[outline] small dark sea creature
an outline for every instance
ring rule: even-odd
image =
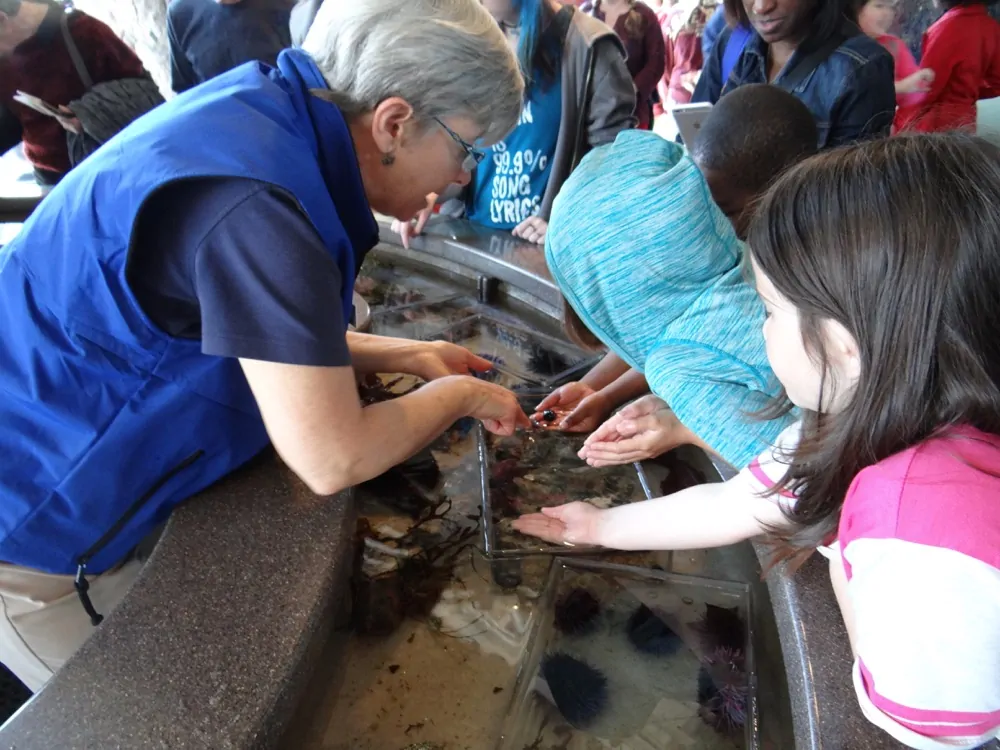
[[[661,495],[669,495],[687,488],[706,483],[707,479],[702,473],[679,457],[676,452],[672,451],[656,459],[656,462],[664,466],[668,472],[667,476],[660,484]]]
[[[682,639],[665,623],[658,617],[645,604],[641,606],[632,614],[626,626],[628,639],[637,650],[643,653],[652,655],[669,656],[677,652],[683,644]]]
[[[554,623],[556,628],[563,633],[569,635],[582,635],[594,630],[601,610],[600,604],[596,597],[589,591],[583,588],[574,588],[567,593],[555,604],[554,613]]]
[[[737,732],[745,726],[747,719],[748,684],[742,651],[723,648],[719,648],[703,661],[698,673],[698,683],[697,698],[699,705],[699,715],[705,723],[723,734]]]
[[[746,627],[736,608],[727,608],[706,604],[704,617],[699,620],[692,628],[699,634],[704,651],[710,653],[722,648],[737,651],[741,650],[745,645],[746,633]]]
[[[535,343],[531,348],[529,359],[529,366],[533,372],[543,376],[553,376],[561,373],[569,369],[571,365],[565,357],[560,353],[543,347]]]
[[[430,448],[425,448],[396,467],[403,474],[425,488],[431,489],[436,486],[441,477],[441,470]]]
[[[386,382],[376,375],[365,375],[358,384],[359,397],[364,407],[372,404],[395,399],[408,394],[418,389],[423,384],[419,382],[400,392],[391,390],[398,385],[403,378],[397,377]]]
[[[568,723],[577,728],[583,728],[592,722],[606,707],[608,700],[608,688],[606,676],[595,668],[583,661],[562,652],[556,652],[545,656],[542,663],[541,672],[557,708]]]
[[[492,363],[496,367],[484,372],[471,372],[470,374],[477,378],[489,380],[497,377],[496,366],[503,367],[506,361],[500,356],[484,352],[476,352],[478,356]]]
[[[523,581],[523,568],[521,559],[496,559],[491,562],[491,577],[494,583],[502,589],[508,591],[516,589]]]

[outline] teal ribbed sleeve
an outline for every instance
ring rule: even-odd
[[[592,331],[630,365],[644,372],[652,390],[671,405],[680,420],[732,464],[741,468],[766,449],[791,420],[762,423],[747,420],[742,413],[759,409],[778,388],[767,361],[761,329],[765,314],[753,288],[743,279],[741,269],[743,248],[727,218],[719,211],[697,166],[681,147],[647,131],[625,131],[613,143],[590,152],[564,185],[554,205],[546,239],[546,256],[550,271],[569,303]]]

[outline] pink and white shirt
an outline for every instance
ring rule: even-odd
[[[834,556],[838,551],[848,580],[847,591],[854,613],[855,660],[852,679],[865,717],[898,740],[918,750],[977,746],[1000,735],[1000,438],[963,427],[902,452],[860,472],[851,485],[843,506]],[[794,427],[782,434],[775,449],[753,462],[748,469],[763,487],[773,487],[788,465],[787,454],[799,436]]]

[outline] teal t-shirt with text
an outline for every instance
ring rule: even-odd
[[[495,144],[476,170],[467,209],[467,218],[479,224],[497,229],[510,230],[537,212],[545,192],[555,151],[562,111],[561,100],[561,77],[557,74],[554,81],[545,86],[535,84],[530,88],[516,128],[503,140]]]

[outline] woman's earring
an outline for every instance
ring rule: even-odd
[[[385,166],[391,166],[395,162],[395,158],[394,154],[390,153],[385,153],[381,159],[381,163]]]

